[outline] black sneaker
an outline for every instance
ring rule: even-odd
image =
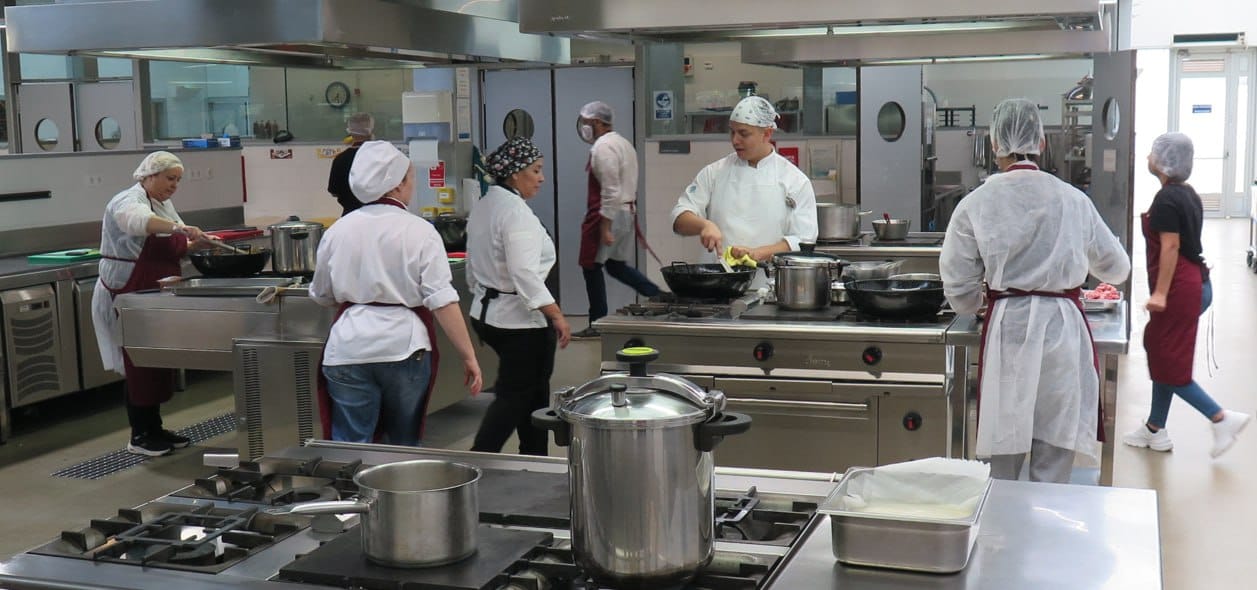
[[[591,339],[600,337],[600,333],[593,327],[587,327],[586,329],[572,333],[571,337],[575,339]]]
[[[148,435],[137,436],[132,438],[126,449],[129,453],[154,457],[169,454],[173,449],[171,444],[160,438]]]
[[[188,447],[191,442],[189,438],[168,430],[163,429],[154,434],[154,438],[164,441],[176,449]]]

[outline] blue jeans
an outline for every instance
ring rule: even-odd
[[[596,264],[591,268],[582,268],[589,302],[589,320],[590,324],[608,314],[605,280],[603,273],[603,264]],[[648,297],[652,297],[660,293],[659,287],[652,282],[635,268],[627,265],[624,261],[610,259],[605,262],[606,271],[614,278],[634,289],[638,293]]]
[[[1207,418],[1211,419],[1223,409],[1194,380],[1186,385],[1176,386],[1154,382],[1151,409],[1147,423],[1160,428],[1165,426],[1174,393],[1176,393]],[[1211,306],[1213,294],[1211,282],[1205,281],[1202,285],[1201,315]]]
[[[417,361],[413,355],[401,361],[349,365],[325,366],[321,370],[327,379],[328,393],[332,400],[332,439],[338,441],[371,443],[378,426],[390,444],[417,446],[419,442],[419,424],[432,368],[430,353],[426,352]]]

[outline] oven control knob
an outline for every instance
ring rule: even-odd
[[[882,360],[883,354],[880,348],[874,347],[867,347],[862,354],[862,360],[867,365],[877,365]]]
[[[763,342],[756,345],[753,350],[753,356],[757,361],[764,362],[768,360],[773,356],[774,350],[773,345],[768,342]]]
[[[915,412],[910,412],[905,414],[902,421],[904,428],[909,431],[916,431],[922,426],[923,419],[919,413]]]

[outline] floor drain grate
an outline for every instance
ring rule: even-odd
[[[132,467],[152,458],[150,457],[128,453],[124,448],[71,466],[53,473],[54,477],[95,480]],[[178,434],[188,437],[194,445],[195,444],[234,430],[236,426],[236,416],[232,413],[227,413],[201,422],[177,431]]]

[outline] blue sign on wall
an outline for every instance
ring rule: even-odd
[[[1212,112],[1212,104],[1192,104],[1192,114],[1207,114]]]

